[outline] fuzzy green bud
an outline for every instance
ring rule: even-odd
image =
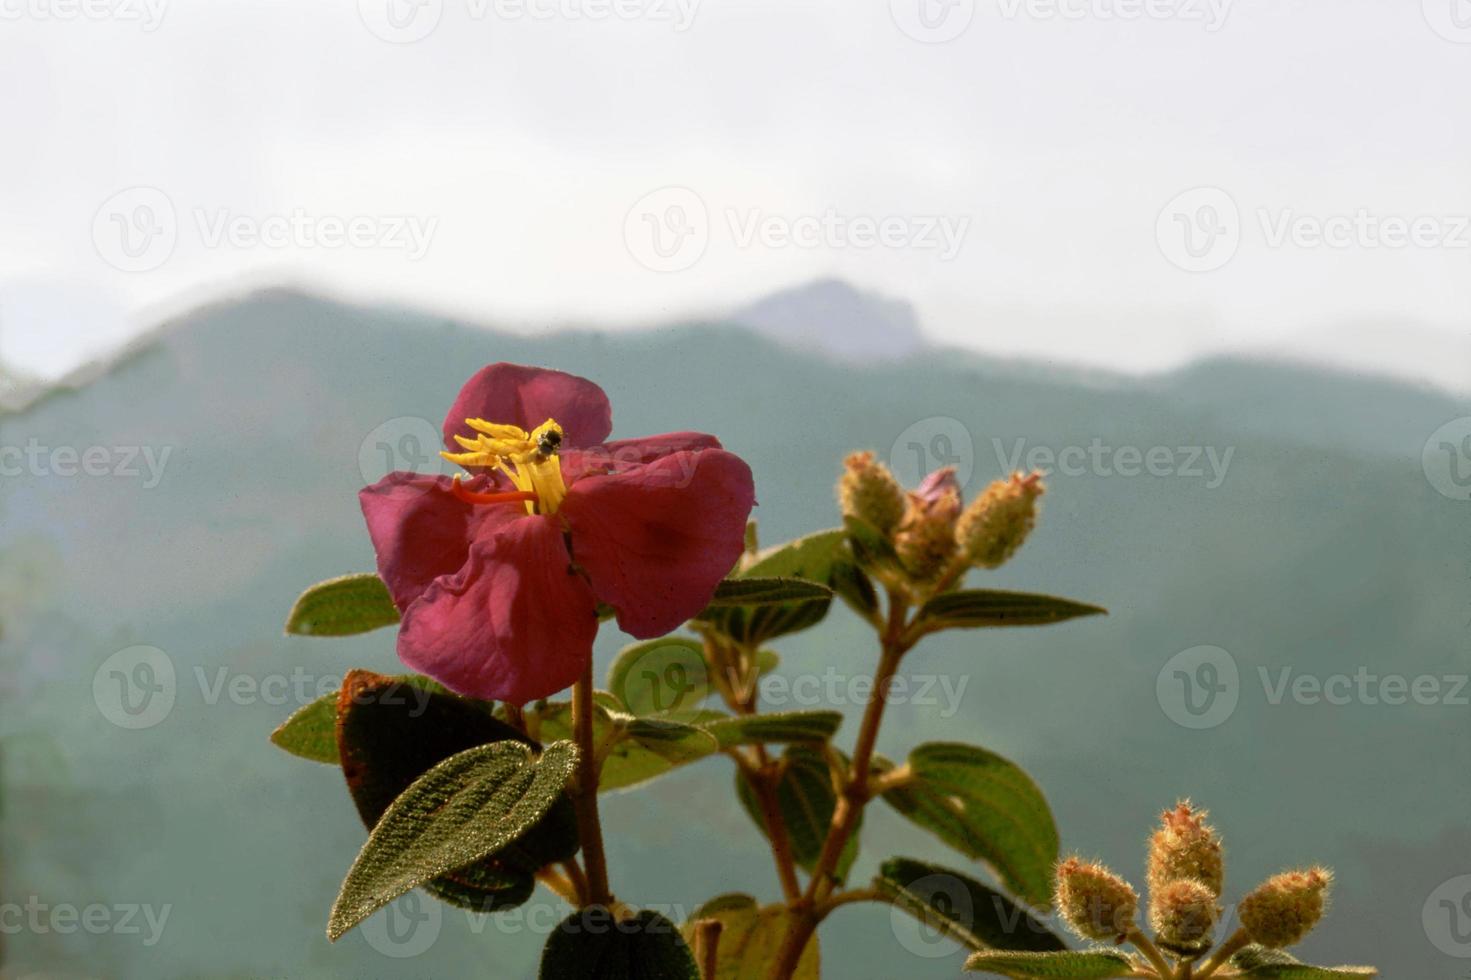
[[[905,513],[894,538],[895,551],[911,581],[920,586],[932,583],[947,569],[956,553],[955,527],[962,510],[961,490],[952,466],[930,473],[917,489],[909,494]]]
[[[1204,884],[1217,898],[1221,894],[1224,881],[1223,855],[1221,842],[1215,830],[1204,821],[1209,812],[1194,808],[1188,800],[1182,800],[1172,809],[1163,812],[1161,825],[1151,838],[1148,860],[1148,881],[1152,894],[1174,880],[1191,879]]]
[[[1069,927],[1082,938],[1108,942],[1118,941],[1134,929],[1138,910],[1138,896],[1132,886],[1100,864],[1070,857],[1059,864],[1056,873],[1055,905],[1060,916]]]
[[[1150,921],[1159,944],[1181,955],[1198,955],[1210,946],[1213,933],[1221,912],[1216,895],[1206,884],[1193,879],[1178,879],[1164,883],[1161,887],[1150,886]]]
[[[837,484],[837,494],[842,514],[860,519],[885,535],[889,535],[897,528],[905,513],[906,499],[903,489],[888,467],[876,460],[873,452],[854,452],[845,459],[845,469]]]
[[[1045,491],[1039,474],[1024,475],[1015,472],[1010,478],[993,482],[962,514],[955,530],[959,547],[970,564],[989,569],[996,569],[1009,560],[1022,545],[1035,524],[1037,500]]]
[[[1254,942],[1267,948],[1280,949],[1301,941],[1320,921],[1325,911],[1328,890],[1332,879],[1331,871],[1321,867],[1282,873],[1271,878],[1242,900],[1239,909],[1241,924]]]

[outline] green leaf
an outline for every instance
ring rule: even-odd
[[[712,606],[698,617],[723,634],[749,646],[757,646],[773,638],[809,628],[825,618],[831,605],[832,593],[828,588],[821,597],[752,607]],[[796,579],[827,586],[835,563],[847,559],[843,531],[826,531],[800,538],[759,554],[751,565],[741,571],[733,580]]]
[[[777,800],[795,860],[803,869],[812,872],[821,854],[837,802],[831,770],[825,753],[809,746],[793,745],[786,750],[782,758],[783,771],[777,787]],[[761,831],[769,837],[769,830],[757,791],[743,772],[737,771],[737,792],[743,806]],[[834,871],[836,880],[844,881],[858,852],[858,834],[855,830],[849,839]]]
[[[504,741],[469,749],[440,763],[411,785],[384,813],[347,875],[329,918],[328,937],[334,941],[394,898],[433,879],[492,857],[525,836],[559,801],[576,764],[577,748],[570,742],[557,742],[538,755],[520,742]]]
[[[778,743],[824,742],[833,737],[844,720],[841,712],[826,710],[805,710],[746,716],[726,717],[703,724],[702,728],[715,737],[722,749],[740,745]]]
[[[1379,975],[1376,968],[1364,966],[1341,966],[1330,968],[1318,967],[1304,964],[1285,951],[1273,950],[1258,946],[1249,946],[1236,953],[1230,961],[1242,977],[1267,978],[1274,980],[1351,980]]]
[[[337,720],[339,693],[333,692],[302,706],[271,734],[270,739],[273,744],[298,757],[325,764],[338,765],[340,760],[337,736]],[[432,679],[418,675],[401,675],[382,680],[405,683],[419,689],[448,695],[452,693]],[[369,672],[359,672],[366,677],[380,677]]]
[[[1058,859],[1058,836],[1048,804],[1035,782],[1020,767],[986,750],[960,743],[930,743],[915,748],[908,760],[912,781],[883,794],[884,800],[909,819],[970,858],[988,862],[1009,890],[1039,909],[1050,906],[1054,867]]]
[[[288,634],[308,636],[345,636],[363,633],[400,623],[400,616],[389,595],[387,588],[376,574],[354,574],[326,581],[310,587],[298,598],[287,619],[286,630]]]
[[[667,637],[631,645],[620,651],[609,671],[608,684],[610,691],[632,714],[645,717],[676,716],[696,711],[712,692],[702,643],[682,637]]]
[[[271,734],[270,741],[280,748],[303,759],[333,765],[339,764],[336,728],[336,709],[337,695],[333,693],[317,699],[299,708]]]
[[[979,952],[970,957],[965,966],[965,970],[991,973],[1021,980],[1034,980],[1038,978],[1061,978],[1065,980],[1105,980],[1109,978],[1151,976],[1139,971],[1131,961],[1120,954],[1109,952]]]
[[[543,980],[701,980],[693,955],[673,923],[657,913],[645,910],[627,921],[614,922],[608,911],[599,907],[591,907],[574,913],[551,935],[544,949],[538,976]]]
[[[781,905],[762,907],[749,895],[734,894],[715,898],[701,906],[681,930],[687,942],[693,944],[695,924],[702,920],[715,919],[721,922],[716,972],[713,980],[767,980],[772,962],[779,952],[790,921],[788,911]],[[820,980],[820,955],[816,934],[807,945],[791,980]]]
[[[599,788],[601,792],[623,789],[645,782],[680,766],[719,752],[720,745],[714,736],[695,726],[666,718],[635,718],[610,702],[598,703],[594,719],[594,739],[604,750]],[[553,702],[537,707],[536,712],[538,734],[545,739],[572,739],[573,723],[570,703]]]
[[[1100,607],[1045,595],[991,590],[974,590],[947,593],[931,599],[920,609],[915,625],[932,630],[940,629],[1043,625],[1091,615],[1106,615],[1107,611]]]
[[[726,579],[719,584],[709,607],[739,606],[743,607],[780,604],[786,602],[820,600],[832,597],[833,590],[824,585],[796,578],[741,578]]]
[[[1065,943],[1026,910],[1004,895],[960,873],[943,867],[905,858],[891,858],[883,863],[875,884],[894,904],[928,925],[974,949],[1043,952],[1067,950]]]

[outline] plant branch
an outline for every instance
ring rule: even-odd
[[[1230,957],[1251,943],[1251,938],[1245,929],[1238,929],[1223,945],[1219,947],[1203,965],[1195,976],[1197,980],[1206,980],[1229,961]]]
[[[881,656],[875,675],[874,697],[865,710],[844,792],[838,796],[828,834],[806,891],[796,903],[789,903],[791,921],[770,973],[771,980],[786,980],[793,975],[803,953],[825,912],[821,904],[835,886],[834,873],[843,851],[857,827],[864,807],[871,797],[869,778],[879,729],[888,700],[890,687],[903,655],[911,645],[905,638],[909,600],[895,589],[889,589],[889,617],[881,636]]]
[[[1169,963],[1155,944],[1141,930],[1134,928],[1128,935],[1128,940],[1141,952],[1154,968],[1162,980],[1174,980],[1176,975],[1174,969]]]
[[[590,658],[583,675],[574,688],[572,700],[575,738],[580,750],[575,801],[581,841],[586,863],[587,885],[584,904],[609,907],[613,900],[609,887],[605,853],[598,809],[599,763],[594,738],[593,668]]]

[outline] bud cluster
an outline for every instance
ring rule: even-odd
[[[1223,848],[1218,834],[1206,821],[1207,813],[1184,800],[1162,814],[1161,822],[1149,841],[1148,867],[1150,940],[1135,925],[1139,899],[1132,885],[1102,865],[1072,857],[1061,862],[1056,869],[1055,904],[1059,916],[1081,938],[1101,942],[1132,942],[1149,962],[1140,975],[1165,977],[1191,976],[1191,965],[1211,949],[1222,909],[1219,903],[1224,879]],[[1239,906],[1241,929],[1223,944],[1202,969],[1200,975],[1236,976],[1235,970],[1219,971],[1232,954],[1251,944],[1277,950],[1300,942],[1323,917],[1332,876],[1326,868],[1313,868],[1276,875],[1245,897]],[[1171,968],[1166,954],[1179,964]]]
[[[869,451],[850,454],[836,488],[842,514],[872,528],[890,542],[894,553],[896,583],[921,591],[940,590],[955,583],[970,567],[997,569],[1014,555],[1035,525],[1038,499],[1044,491],[1039,474],[1017,474],[995,482],[966,507],[953,466],[933,471],[913,491],[906,492],[888,468]]]

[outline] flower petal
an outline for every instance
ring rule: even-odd
[[[564,479],[569,483],[584,476],[624,471],[630,467],[649,463],[675,452],[722,448],[718,439],[711,435],[695,432],[673,432],[636,439],[610,441],[601,445],[565,451],[561,454]]]
[[[474,507],[453,497],[450,478],[395,471],[359,493],[360,504],[377,557],[378,571],[401,613],[407,609],[436,578],[458,571],[468,559],[471,543],[481,534],[526,513],[520,505]],[[478,476],[464,482],[467,489],[481,493],[499,488],[490,477]]]
[[[481,369],[463,387],[446,417],[444,428],[445,446],[454,451],[462,451],[453,438],[456,434],[468,435],[465,419],[478,418],[495,423],[513,424],[530,431],[552,417],[563,427],[564,445],[569,447],[594,446],[603,442],[611,431],[611,407],[603,390],[589,380],[559,371],[499,362]]]
[[[617,609],[619,627],[637,638],[661,636],[704,610],[720,581],[729,573],[743,552],[746,523],[755,499],[751,471],[742,459],[724,450],[710,449],[698,452],[677,452],[618,473],[586,477],[571,486],[559,512],[570,528],[574,560],[586,570],[597,598]]]
[[[466,696],[522,704],[551,695],[576,683],[588,664],[598,627],[596,604],[588,584],[572,569],[561,530],[553,520],[523,515],[474,545],[462,570],[434,581],[404,615],[397,650],[402,662]]]

